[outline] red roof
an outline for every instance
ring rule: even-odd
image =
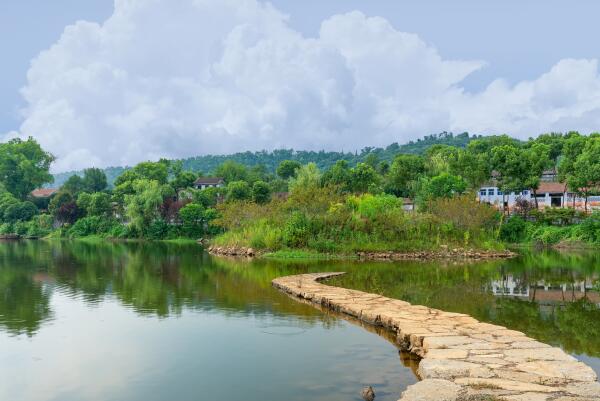
[[[556,182],[541,182],[538,189],[536,191],[537,194],[548,193],[562,193],[566,192],[566,186],[564,183]]]
[[[58,191],[57,189],[47,188],[41,188],[35,190],[31,192],[31,196],[35,197],[36,198],[45,198],[49,197],[53,195]]]

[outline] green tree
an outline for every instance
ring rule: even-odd
[[[70,176],[60,189],[64,192],[68,192],[74,196],[76,196],[81,192],[85,190],[85,185],[81,176],[77,175]]]
[[[400,197],[414,197],[418,180],[426,171],[424,157],[413,155],[402,154],[397,156],[390,167],[390,171],[387,178],[386,191]]]
[[[348,162],[345,160],[339,160],[322,175],[322,182],[324,186],[332,185],[337,187],[344,191],[349,191],[351,184],[351,171]]]
[[[263,204],[268,203],[271,199],[271,189],[269,185],[263,181],[255,181],[252,187],[252,200],[259,204]]]
[[[279,165],[276,170],[277,175],[283,179],[287,180],[295,176],[297,170],[301,168],[302,164],[300,162],[292,160],[283,160]]]
[[[25,199],[30,192],[36,188],[40,187],[44,184],[52,182],[53,178],[49,171],[50,165],[54,161],[54,157],[49,153],[44,151],[40,146],[32,137],[24,141],[20,139],[13,139],[5,143],[0,144],[0,182],[4,185],[5,189],[20,199]]]
[[[440,198],[451,198],[456,195],[462,195],[466,190],[467,184],[463,178],[459,176],[452,175],[448,173],[443,173],[430,179],[426,179],[422,185],[420,190],[419,197],[422,201],[427,201]]]
[[[38,210],[32,202],[26,201],[11,204],[5,209],[4,214],[4,220],[9,223],[24,222],[31,220],[38,212]]]
[[[290,192],[294,193],[295,191],[302,190],[309,190],[320,187],[321,178],[321,174],[318,168],[315,163],[309,163],[303,166],[299,169],[297,171],[296,177],[291,179],[289,184]]]
[[[215,170],[215,175],[224,179],[225,183],[229,184],[236,181],[248,181],[249,174],[247,169],[244,165],[231,160],[227,160],[222,164]]]
[[[173,195],[173,191],[170,186],[162,184],[154,180],[141,179],[134,181],[133,186],[134,193],[130,195],[125,195],[125,208],[126,214],[130,221],[131,226],[142,236],[150,229],[151,224],[160,218],[159,208],[163,203],[165,198]]]
[[[83,171],[83,175],[82,182],[84,190],[91,193],[96,192],[100,192],[106,190],[108,186],[107,181],[106,175],[103,170],[96,168],[88,168]]]
[[[82,193],[78,196],[77,201],[77,205],[80,209],[84,210],[87,216],[111,217],[112,213],[112,207],[110,195],[102,192],[91,193]]]
[[[364,193],[370,190],[372,192],[376,190],[376,186],[379,184],[380,178],[376,171],[371,165],[364,163],[358,163],[355,167],[350,170],[350,175],[351,191],[359,193]]]
[[[585,209],[587,212],[587,203],[589,194],[600,186],[600,137],[590,137],[587,142],[582,152],[577,158],[574,164],[574,171],[567,185],[576,187],[578,192],[582,194],[585,198]]]
[[[550,145],[541,142],[533,144],[522,152],[522,156],[526,163],[525,170],[525,176],[523,180],[524,188],[522,189],[528,188],[532,190],[534,196],[536,208],[538,208],[537,193],[540,183],[540,177],[545,170],[553,166]]]
[[[192,187],[198,176],[194,173],[189,171],[180,171],[171,182],[171,186],[178,192],[184,189]]]
[[[179,216],[182,222],[182,234],[188,237],[192,238],[197,237],[203,234],[204,230],[204,214],[205,210],[200,204],[191,203],[186,205],[179,210]]]
[[[233,181],[228,184],[227,189],[227,193],[226,197],[227,201],[236,201],[247,200],[251,199],[252,195],[252,190],[249,184],[245,181]]]

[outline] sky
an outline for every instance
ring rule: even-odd
[[[431,0],[410,1],[390,0],[274,0],[269,3],[257,0],[3,0],[0,4],[0,49],[3,53],[0,78],[0,140],[32,136],[59,158],[52,169],[62,171],[93,166],[123,165],[161,157],[178,158],[204,154],[279,148],[349,150],[406,142],[432,133],[447,131],[486,134],[506,133],[523,139],[547,131],[579,130],[584,133],[600,130],[600,44],[594,29],[600,10],[600,2],[593,0],[560,1],[554,0],[503,1]]]

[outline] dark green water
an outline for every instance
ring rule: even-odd
[[[593,253],[561,254],[552,252],[530,253],[513,260],[471,264],[419,263],[362,263],[340,262],[288,263],[269,261],[235,261],[209,258],[199,247],[159,244],[36,242],[0,243],[0,377],[0,400],[122,401],[203,400],[245,401],[310,400],[360,400],[358,394],[363,385],[374,385],[379,401],[397,400],[400,392],[417,379],[392,344],[356,324],[296,302],[272,289],[269,281],[275,277],[312,271],[348,271],[346,275],[330,283],[372,292],[446,310],[468,313],[476,318],[520,330],[545,342],[560,346],[600,372],[600,255]]]

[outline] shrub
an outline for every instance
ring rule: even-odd
[[[553,245],[570,238],[571,231],[571,227],[540,226],[533,230],[531,237],[534,241],[538,241],[544,245]]]
[[[520,216],[514,215],[507,220],[500,228],[500,238],[504,241],[515,243],[519,242],[523,240],[526,234],[527,224]]]
[[[151,240],[160,240],[165,239],[169,237],[170,229],[169,225],[165,221],[161,219],[156,219],[148,226],[144,232],[144,238]]]
[[[271,190],[268,184],[263,181],[256,181],[252,187],[252,200],[257,203],[264,204],[270,201],[271,197]]]
[[[181,231],[182,235],[192,238],[196,238],[203,234],[204,220],[204,209],[201,205],[190,203],[183,207],[179,211],[179,216],[182,222]]]
[[[286,245],[292,247],[305,247],[308,243],[309,238],[311,233],[310,228],[310,221],[304,213],[298,212],[293,212],[285,225],[283,232],[283,240]]]
[[[240,201],[247,200],[251,199],[252,193],[251,189],[248,183],[244,181],[235,181],[228,184],[227,189],[227,195],[226,197],[228,202],[235,201]]]
[[[95,235],[105,236],[111,233],[115,225],[119,225],[119,223],[114,220],[103,218],[99,216],[88,216],[80,219],[74,223],[72,227],[68,230],[68,234],[70,237],[77,238]]]
[[[580,225],[573,227],[573,236],[578,239],[583,241],[595,243],[600,243],[600,212],[595,212],[590,216],[582,221]]]

